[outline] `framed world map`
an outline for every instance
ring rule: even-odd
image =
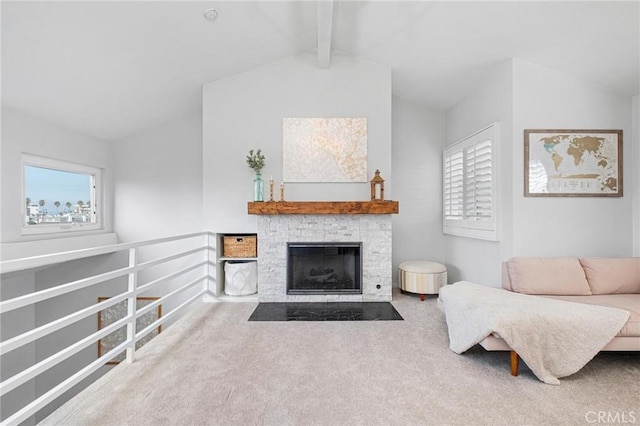
[[[621,197],[623,193],[622,160],[622,130],[538,130],[526,129],[524,133],[525,153],[524,166],[525,196],[551,197],[556,196],[585,197],[594,196]]]

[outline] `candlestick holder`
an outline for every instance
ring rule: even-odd
[[[274,182],[272,177],[270,180],[270,196],[269,201],[272,202],[274,201],[273,194],[274,196]]]

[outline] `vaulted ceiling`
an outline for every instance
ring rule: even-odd
[[[2,101],[5,105],[103,139],[116,140],[201,108],[201,85],[304,51],[318,48],[318,6],[316,1],[223,1],[219,2],[153,1],[127,2],[105,1],[38,2],[26,1],[2,1]],[[461,100],[497,64],[514,56],[605,87],[628,97],[640,93],[640,1],[531,1],[466,2],[450,1],[334,1],[332,14],[331,49],[381,62],[392,68],[394,95],[443,112]],[[218,18],[209,22],[202,14],[206,8],[216,8]]]

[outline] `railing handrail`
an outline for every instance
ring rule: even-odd
[[[87,248],[34,256],[8,260],[0,262],[0,274],[19,271],[37,267],[60,263],[71,260],[101,255],[125,250],[135,248],[160,244],[179,240],[183,240],[208,235],[213,237],[216,233],[209,231],[203,231],[194,233],[160,238],[155,239],[113,244],[103,246]]]
[[[117,277],[128,277],[128,289],[106,300],[81,309],[0,342],[0,356],[85,318],[124,300],[128,301],[125,317],[87,336],[8,378],[0,383],[0,396],[5,394],[32,379],[94,343],[119,327],[126,325],[127,331],[125,341],[54,387],[2,421],[2,425],[16,425],[29,418],[124,350],[127,362],[133,362],[135,353],[135,343],[166,322],[181,315],[183,309],[204,296],[208,291],[208,283],[216,279],[209,273],[216,263],[210,259],[215,249],[215,233],[208,231],[127,243],[123,243],[12,260],[0,263],[0,273],[13,272],[66,261],[126,250],[128,251],[128,265],[124,267],[114,267],[108,271],[21,296],[0,301],[0,313],[5,313],[21,307],[28,306],[84,288],[95,286]],[[162,283],[172,282],[200,268],[204,269],[199,276],[176,288],[141,309],[137,309],[135,303],[137,296]],[[139,262],[138,249],[165,243],[189,240],[197,237],[206,237],[194,248],[171,247],[174,253],[143,262]],[[136,319],[180,293],[200,285],[192,295],[185,295],[187,299],[149,324],[142,330],[135,330]],[[138,283],[138,272],[203,252],[203,257],[189,258],[189,265],[170,272],[145,283]]]

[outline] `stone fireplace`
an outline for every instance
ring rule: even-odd
[[[352,302],[375,301],[392,301],[392,238],[391,213],[397,213],[398,206],[396,202],[371,203],[367,202],[323,203],[266,202],[262,203],[249,203],[249,214],[258,214],[258,302],[318,302],[339,301]],[[300,246],[309,245],[359,246],[361,270],[359,290],[342,291],[300,292],[287,290],[288,270],[288,248],[293,244]],[[321,266],[328,271],[323,276],[328,281],[335,281],[330,274],[340,274],[335,266]],[[319,214],[302,214],[297,210],[291,210],[304,203],[305,210],[310,212],[319,211]],[[364,206],[359,209],[350,208],[347,214],[339,207],[346,205],[352,208],[354,204]],[[320,274],[321,267],[317,266],[314,274]],[[316,205],[328,208],[318,211]],[[311,276],[309,268],[306,275]]]

